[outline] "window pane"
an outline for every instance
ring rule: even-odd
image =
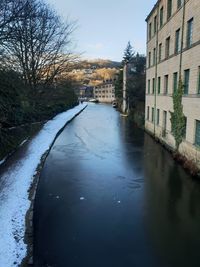
[[[176,32],[175,41],[175,53],[181,52],[180,51],[180,30],[179,28]]]
[[[156,63],[156,48],[154,48],[153,53],[153,65],[157,64]]]
[[[163,6],[160,10],[160,27],[162,27],[163,23]]]
[[[162,136],[165,137],[166,136],[167,122],[167,112],[165,111],[163,111],[163,127]]]
[[[196,145],[200,146],[200,121],[198,120],[196,120],[196,130],[195,139],[195,143]]]
[[[189,82],[190,70],[185,70],[184,73],[184,94],[188,94],[189,90]]]
[[[186,138],[187,122],[187,117],[184,117],[184,121],[183,134],[183,138]]]
[[[157,125],[159,125],[160,117],[160,111],[161,110],[157,109]]]
[[[188,21],[187,26],[187,47],[190,47],[192,44],[193,30],[193,17],[192,19]]]
[[[155,92],[155,78],[153,78],[153,83],[152,90],[152,94],[156,93]]]
[[[164,89],[164,93],[167,94],[168,92],[168,75],[165,75],[165,82],[164,86],[165,84]]]
[[[152,108],[152,122],[154,122],[154,108]]]
[[[149,120],[149,105],[147,108],[147,120]]]
[[[154,35],[156,33],[157,27],[157,16],[155,16],[154,19]]]
[[[166,58],[168,58],[170,54],[170,38],[169,36],[166,40],[166,49],[165,54]]]
[[[182,4],[182,0],[177,0],[177,8],[180,8]]]
[[[151,39],[151,22],[149,25],[149,39]]]
[[[149,52],[149,67],[151,67],[151,52]]]
[[[161,61],[162,57],[162,44],[163,43],[159,44],[159,63]]]
[[[198,94],[200,94],[200,66],[199,68],[198,81]]]
[[[177,72],[173,74],[173,90],[175,93],[178,87],[178,73]]]
[[[167,13],[167,18],[169,19],[171,17],[172,13],[172,0],[168,0]]]
[[[160,94],[160,90],[161,82],[161,77],[158,77],[158,94]]]
[[[148,80],[148,94],[150,94],[150,80]]]

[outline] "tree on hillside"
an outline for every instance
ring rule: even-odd
[[[126,48],[125,47],[124,54],[122,64],[131,62],[131,61],[133,58],[135,54],[134,50],[133,52],[133,47],[131,46],[130,41],[129,41]]]

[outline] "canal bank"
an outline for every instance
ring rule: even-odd
[[[33,252],[34,246],[33,248],[34,236],[33,222],[34,210],[34,205],[37,188],[39,181],[41,172],[47,158],[50,152],[50,151],[59,135],[60,135],[66,126],[82,112],[87,106],[85,103],[82,108],[73,114],[59,130],[55,136],[49,148],[43,155],[41,159],[40,163],[37,168],[35,174],[33,178],[33,181],[29,189],[29,199],[31,203],[30,207],[26,214],[26,228],[25,233],[24,240],[27,245],[27,254],[25,258],[23,260],[20,266],[23,267],[29,266],[33,266],[34,263],[33,258]]]
[[[1,235],[0,244],[1,248],[0,253],[0,266],[20,266],[22,259],[26,256],[27,250],[27,246],[24,241],[25,229],[25,219],[26,213],[29,208],[31,203],[29,198],[29,193],[30,187],[33,181],[33,177],[36,173],[37,167],[41,160],[42,155],[48,150],[54,140],[57,133],[66,123],[70,121],[87,106],[83,104],[58,115],[53,119],[45,124],[40,132],[35,137],[22,147],[6,161],[4,165],[1,166],[0,173],[0,237]],[[29,212],[27,216],[28,220],[31,221],[31,212]],[[34,193],[33,198],[34,200]]]
[[[200,180],[200,171],[199,164],[200,158],[199,160],[197,153],[196,156],[196,161],[193,159],[188,158],[186,154],[179,152],[181,151],[176,151],[174,147],[169,145],[166,141],[160,138],[159,138],[146,128],[144,128],[144,129],[148,135],[149,134],[157,143],[161,145],[167,150],[171,153],[172,158],[185,169],[188,173],[190,175],[195,179]]]
[[[192,180],[188,174],[172,159],[171,154],[140,129],[133,127],[111,107],[107,105],[89,105],[89,107],[61,133],[51,150],[42,170],[36,197],[34,219],[34,254],[35,266],[77,267],[81,266],[96,267],[124,266],[149,267],[178,267],[199,266],[200,262],[197,256],[200,243],[200,232],[199,228],[200,220],[200,188],[198,183]]]

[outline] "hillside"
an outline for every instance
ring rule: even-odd
[[[111,79],[115,79],[119,71],[121,64],[121,63],[113,61],[100,59],[95,59],[97,60],[83,60],[79,62],[70,73],[70,75],[71,79],[76,81],[80,86],[85,85],[91,86],[95,86],[101,83],[102,83],[102,81]]]
[[[106,68],[119,68],[121,66],[121,62],[112,61],[110,60],[99,59],[95,59],[93,60],[84,60],[80,61],[80,66],[79,64],[78,68],[85,69],[89,69]]]

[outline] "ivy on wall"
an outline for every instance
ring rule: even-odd
[[[181,79],[179,82],[179,84],[177,90],[174,91],[173,96],[173,104],[174,112],[171,112],[171,117],[172,133],[175,139],[176,146],[176,150],[178,150],[181,143],[182,142],[185,135],[186,125],[186,120],[184,115],[183,112],[182,98],[183,94],[183,84]]]

